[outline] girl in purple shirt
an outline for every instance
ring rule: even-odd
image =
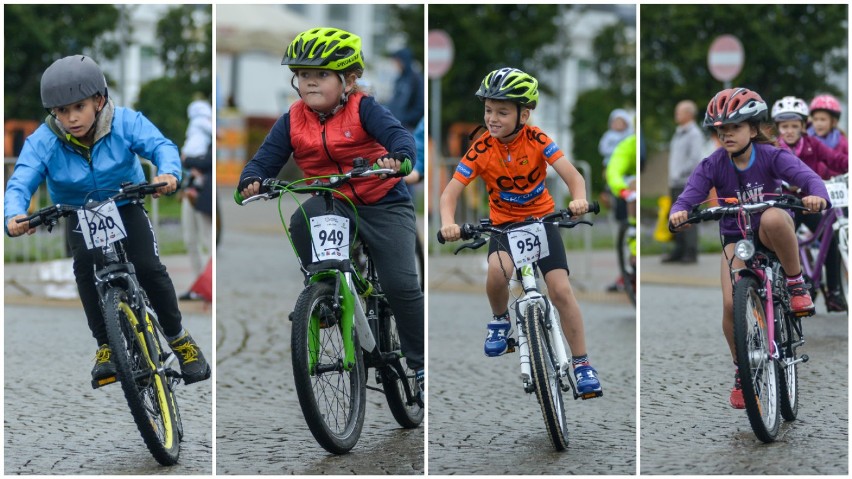
[[[761,121],[767,118],[767,105],[757,93],[744,88],[731,88],[717,93],[707,106],[704,127],[715,128],[722,146],[699,164],[690,176],[683,192],[672,206],[669,221],[676,231],[692,226],[682,224],[687,220],[689,209],[705,200],[712,187],[716,189],[718,198],[737,197],[743,202],[760,202],[766,193],[774,193],[781,185],[782,180],[801,187],[804,192],[803,203],[810,211],[819,212],[827,206],[828,196],[824,184],[816,174],[788,151],[773,147],[761,129]],[[813,309],[813,304],[802,277],[792,216],[785,210],[771,207],[754,220],[753,226],[762,245],[775,252],[788,275],[787,282],[791,295],[791,308],[796,311],[808,311]],[[732,257],[738,231],[734,218],[726,218],[719,222],[725,241],[720,271],[723,296],[723,331],[733,359],[736,364],[736,354],[733,335],[733,291],[727,257]],[[742,409],[744,405],[738,374],[730,398],[732,407]],[[745,266],[741,260],[735,258],[733,268]]]

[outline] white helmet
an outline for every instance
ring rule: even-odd
[[[792,96],[786,96],[774,103],[771,112],[771,117],[774,122],[793,120],[799,120],[806,121],[809,114],[809,109],[807,103],[802,99]]]

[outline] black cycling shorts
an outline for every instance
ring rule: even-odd
[[[567,270],[570,276],[570,270],[567,263],[567,259],[563,242],[559,231],[559,227],[554,224],[545,224],[545,229],[549,251],[549,255],[543,258],[538,261],[538,267],[544,276],[549,271],[561,268]],[[490,237],[488,256],[498,251],[507,251],[511,257],[511,250],[508,241],[508,234],[493,235]],[[500,225],[495,225],[495,227],[503,229],[515,223],[507,223]],[[507,268],[514,269],[514,265],[508,265]]]

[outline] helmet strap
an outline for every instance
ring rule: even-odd
[[[750,138],[749,141],[746,146],[736,152],[732,153],[731,154],[731,159],[736,158],[744,154],[752,145],[752,141]]]

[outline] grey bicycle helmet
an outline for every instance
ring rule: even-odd
[[[56,61],[45,70],[41,79],[41,96],[44,109],[50,109],[75,103],[98,94],[106,98],[108,94],[105,76],[97,63],[89,57],[82,55],[71,55]]]

